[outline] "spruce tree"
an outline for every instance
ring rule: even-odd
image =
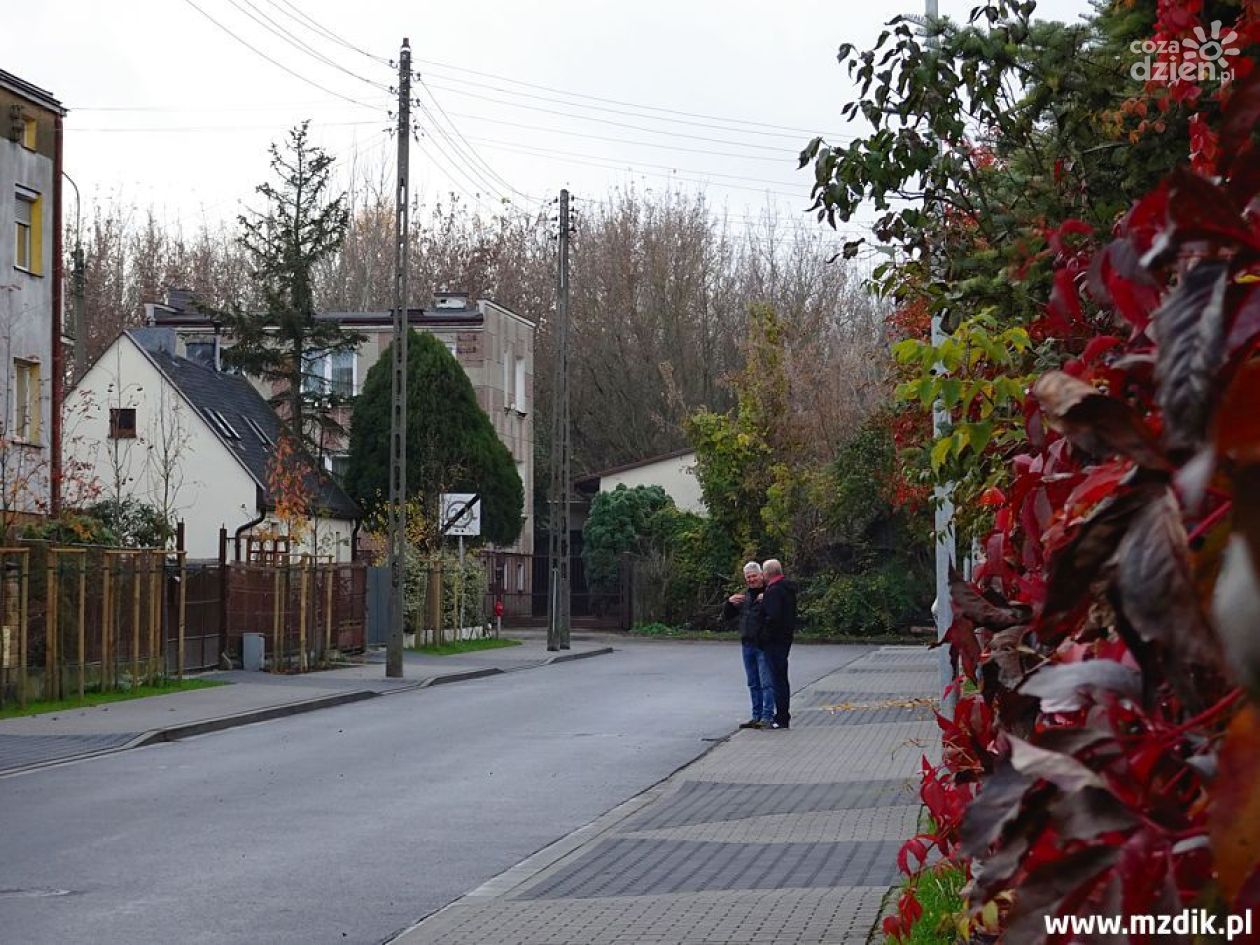
[[[242,230],[238,240],[249,259],[262,306],[254,310],[235,310],[218,313],[227,323],[235,344],[224,353],[226,363],[268,383],[275,391],[272,404],[303,447],[317,456],[329,432],[341,432],[332,412],[343,398],[310,372],[313,362],[325,355],[354,350],[363,338],[332,321],[318,318],[314,305],[313,269],[337,253],[343,243],[349,220],[345,194],[331,195],[333,157],[309,140],[307,121],[289,131],[283,147],[274,143],[269,148],[273,180],[259,185],[255,191],[267,200],[265,209],[238,217]]]

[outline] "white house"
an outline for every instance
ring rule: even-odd
[[[279,417],[247,379],[175,355],[176,334],[168,329],[133,329],[120,335],[66,395],[64,449],[67,467],[74,469],[76,478],[95,487],[101,499],[135,498],[185,523],[185,548],[193,560],[218,557],[220,528],[226,528],[229,539],[255,537],[277,529],[275,501],[268,488],[269,465],[280,437]],[[309,533],[295,540],[293,549],[350,561],[359,508],[323,469],[311,472],[310,488],[317,512]]]
[[[644,459],[637,462],[589,474],[575,483],[578,494],[593,497],[596,493],[613,491],[620,485],[632,488],[639,486],[660,486],[680,510],[705,515],[708,511],[703,501],[701,486],[695,472],[697,461],[695,450],[686,449]]]

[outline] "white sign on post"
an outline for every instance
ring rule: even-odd
[[[480,519],[480,496],[469,493],[443,493],[441,505],[441,518],[444,536],[477,537],[481,534]]]

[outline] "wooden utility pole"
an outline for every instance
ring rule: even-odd
[[[557,294],[557,348],[553,402],[553,416],[550,536],[550,562],[548,650],[568,649],[570,645],[571,605],[571,500],[571,435],[569,381],[569,255],[570,220],[569,191],[562,188],[559,198],[559,238]]]
[[[386,677],[403,678],[403,643],[406,542],[406,500],[407,346],[407,300],[409,173],[411,54],[408,38],[404,38],[400,52],[399,69],[397,132],[398,141],[395,238],[396,246],[393,328],[391,439],[389,516],[390,533],[389,558],[391,577],[391,602],[390,625],[387,643]]]

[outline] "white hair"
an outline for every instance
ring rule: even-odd
[[[777,559],[772,558],[766,560],[762,566],[763,573],[768,576],[783,575],[783,568],[781,562]]]
[[[762,573],[762,567],[757,561],[748,561],[743,568],[743,572],[745,575],[750,574],[758,574]]]

